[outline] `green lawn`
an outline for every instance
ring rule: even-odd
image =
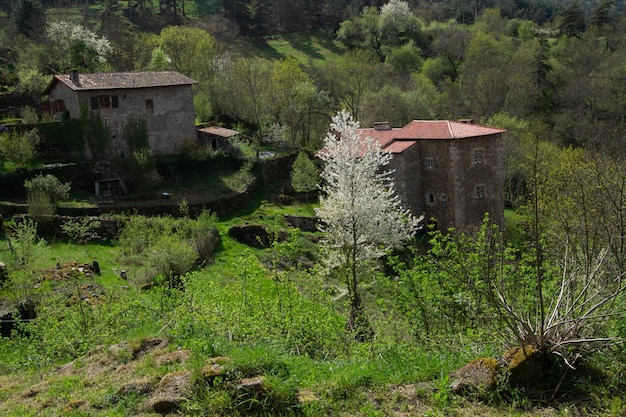
[[[267,39],[265,43],[253,44],[255,54],[261,57],[271,60],[277,60],[289,57],[295,58],[302,65],[307,66],[313,64],[319,64],[325,61],[339,59],[344,52],[343,45],[321,31],[317,31],[312,33],[301,33],[275,36]]]

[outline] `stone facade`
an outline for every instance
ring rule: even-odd
[[[43,93],[48,95],[48,100],[44,106],[45,111],[57,119],[64,117],[79,118],[81,106],[98,113],[104,123],[111,131],[112,139],[109,154],[101,157],[121,157],[129,154],[127,142],[124,136],[124,126],[132,119],[146,121],[148,133],[149,147],[153,154],[171,154],[177,152],[185,140],[196,140],[195,115],[193,107],[193,97],[192,86],[196,81],[172,71],[153,72],[104,73],[94,74],[79,74],[75,72],[64,75],[56,75]],[[93,157],[91,150],[87,149],[86,153],[89,157]]]
[[[491,220],[502,225],[504,208],[504,179],[502,137],[504,130],[477,125],[470,122],[432,121],[414,121],[402,128],[391,128],[386,124],[379,124],[371,129],[360,129],[359,134],[363,137],[370,136],[376,140],[384,151],[393,153],[393,158],[388,168],[394,170],[396,190],[404,205],[416,215],[424,214],[427,220],[434,218],[438,229],[477,227],[482,223],[485,213],[489,213]]]

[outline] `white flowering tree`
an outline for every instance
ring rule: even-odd
[[[322,248],[325,253],[324,260],[330,268],[338,268],[345,278],[350,304],[350,313],[347,325],[348,330],[353,331],[357,339],[364,340],[373,333],[362,310],[361,299],[358,292],[360,267],[382,256],[388,248],[396,246],[414,235],[422,218],[415,218],[409,211],[402,208],[400,198],[396,195],[391,171],[384,169],[391,159],[392,155],[381,150],[377,142],[370,137],[361,138],[357,130],[359,126],[348,112],[342,111],[333,117],[324,147],[319,154],[324,166],[321,176],[323,183],[321,190],[320,205],[316,212],[322,223],[321,229],[325,234]]]
[[[64,70],[77,64],[92,70],[100,68],[107,68],[107,64],[106,57],[114,51],[109,41],[106,37],[99,37],[93,32],[81,25],[62,20],[48,24],[47,36],[50,41],[52,52],[55,53],[59,61],[57,64]]]

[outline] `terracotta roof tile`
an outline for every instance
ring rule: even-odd
[[[405,126],[395,137],[399,139],[458,139],[483,136],[487,136],[501,133],[505,130],[469,123],[440,120],[414,120]]]

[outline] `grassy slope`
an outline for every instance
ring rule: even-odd
[[[317,31],[310,33],[300,33],[278,36],[268,39],[263,43],[253,43],[249,44],[253,51],[247,51],[247,53],[271,60],[276,60],[283,59],[289,56],[296,59],[302,65],[320,64],[325,61],[338,59],[344,53],[344,47],[330,36],[321,31]]]
[[[34,363],[17,366],[7,354],[13,345],[8,341],[0,342],[0,416],[48,415],[105,416],[139,415],[146,401],[145,394],[120,398],[116,392],[127,382],[147,379],[154,384],[165,374],[188,369],[194,372],[213,355],[225,355],[231,358],[235,368],[258,366],[282,369],[274,379],[275,389],[296,389],[304,401],[300,409],[303,415],[343,415],[380,416],[387,415],[526,416],[541,415],[546,417],[568,415],[567,407],[585,413],[584,406],[570,404],[547,408],[538,408],[522,398],[516,406],[487,405],[452,395],[445,386],[446,376],[465,362],[475,357],[481,348],[474,344],[460,341],[447,346],[434,344],[404,345],[399,351],[380,344],[347,347],[348,351],[326,360],[295,355],[270,343],[241,344],[218,338],[208,340],[201,338],[179,339],[177,343],[196,344],[189,360],[160,363],[163,354],[181,347],[175,344],[134,358],[131,353],[145,337],[163,336],[168,333],[167,326],[155,319],[125,333],[114,350],[109,349],[110,342],[67,364],[60,362],[45,364]],[[264,292],[271,293],[274,283],[267,279],[271,272],[258,260],[267,250],[249,248],[228,237],[227,231],[230,226],[244,223],[262,223],[274,231],[286,227],[281,218],[284,213],[311,214],[312,205],[281,206],[276,204],[272,194],[264,194],[239,213],[222,219],[218,225],[224,240],[214,262],[195,275],[201,288],[210,282],[218,283],[223,295],[238,300],[242,297],[237,282],[244,276],[258,276]],[[135,287],[144,281],[145,270],[141,263],[124,263],[118,249],[112,244],[72,245],[61,242],[52,242],[34,266],[39,269],[70,261],[88,262],[98,258],[103,268],[103,275],[95,281],[118,297],[158,308],[163,296],[159,291],[139,292]],[[220,403],[219,390],[214,390],[203,396],[196,396],[184,406],[184,415],[241,415],[241,410]],[[121,267],[129,270],[129,283],[118,279]],[[0,240],[0,257],[7,254],[6,242]],[[616,399],[614,410],[623,411],[620,400]],[[608,410],[601,415],[615,415]],[[142,415],[156,415],[144,411]],[[201,290],[196,295],[203,298]]]

